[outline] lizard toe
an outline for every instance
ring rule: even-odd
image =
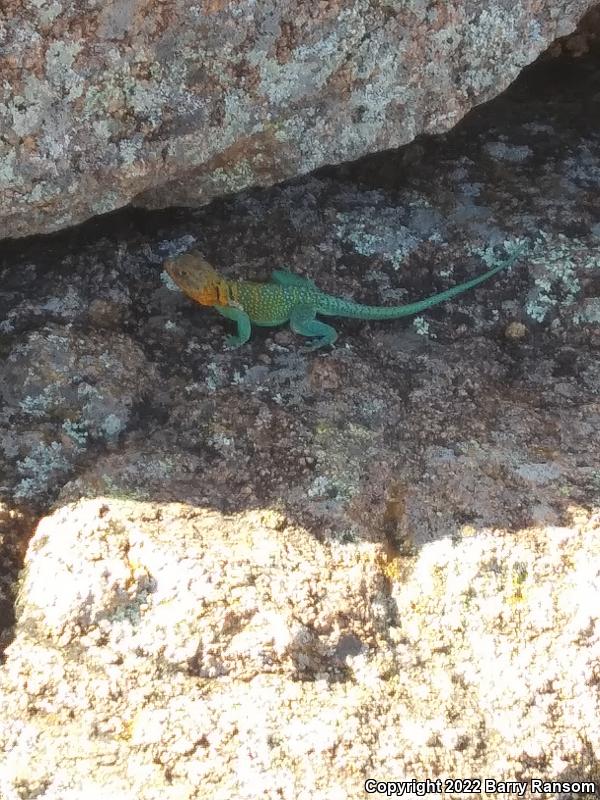
[[[324,347],[331,346],[333,347],[333,343],[327,338],[322,337],[311,340],[307,345],[306,348],[309,351],[313,351]]]
[[[235,349],[239,348],[242,344],[241,340],[237,336],[233,335],[227,335],[225,336],[227,346],[231,349]]]

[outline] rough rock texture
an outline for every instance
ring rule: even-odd
[[[37,0],[25,3],[8,0],[0,26],[0,226],[3,237],[56,230],[131,202],[153,207],[201,202],[252,185],[265,185],[318,167],[409,142],[419,133],[447,131],[474,106],[499,93],[556,38],[572,31],[591,4],[590,0],[491,0],[412,2],[401,0],[342,0],[338,2],[251,2],[133,0]]]
[[[4,800],[259,800],[360,800],[366,779],[489,778],[600,782],[600,459],[597,446],[600,427],[600,54],[576,64],[564,59],[527,71],[519,83],[449,134],[268,191],[255,191],[194,211],[120,214],[47,239],[9,243],[0,254],[0,609],[8,626],[0,675],[0,797]],[[160,271],[164,257],[198,245],[226,274],[265,277],[271,268],[286,266],[332,291],[371,302],[408,301],[475,275],[518,240],[526,253],[512,271],[417,319],[370,324],[338,320],[339,344],[331,351],[306,353],[290,330],[259,330],[241,350],[224,350],[225,321],[180,295]],[[573,796],[562,790],[547,793],[558,800]]]
[[[189,478],[180,484],[181,503],[154,504],[103,497],[65,505],[41,522],[30,545],[18,609],[20,634],[10,651],[3,684],[13,692],[0,706],[5,759],[0,758],[6,797],[82,798],[92,796],[133,800],[199,798],[362,798],[365,778],[488,775],[508,779],[518,774],[580,780],[588,776],[594,747],[600,740],[600,705],[597,686],[600,637],[595,610],[600,606],[600,520],[579,509],[567,526],[514,531],[464,530],[453,542],[447,529],[412,558],[388,558],[381,542],[364,540],[364,528],[354,541],[325,536],[265,509],[223,515],[197,502]],[[446,457],[448,486],[463,474],[464,461]],[[132,467],[136,456],[150,457],[131,449],[122,468]],[[429,453],[433,471],[441,454]],[[116,464],[103,464],[114,476]]]

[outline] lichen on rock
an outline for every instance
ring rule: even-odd
[[[56,230],[131,203],[152,207],[206,203],[211,198],[255,185],[268,185],[327,164],[351,160],[370,152],[404,144],[419,134],[447,131],[475,105],[499,93],[556,38],[572,31],[591,4],[589,0],[452,3],[441,0],[428,4],[381,0],[344,0],[338,3],[280,2],[247,3],[164,1],[98,3],[53,1],[29,3],[8,2],[0,30],[0,219],[3,236],[19,236]]]

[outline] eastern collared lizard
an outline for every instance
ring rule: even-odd
[[[415,314],[458,295],[478,285],[515,261],[510,258],[479,276],[447,290],[419,301],[399,306],[368,306],[327,294],[319,290],[312,280],[281,270],[273,271],[269,283],[229,280],[221,275],[195,250],[164,262],[166,271],[185,294],[200,304],[214,307],[219,313],[237,324],[237,335],[227,335],[227,343],[232,347],[238,347],[250,339],[252,324],[267,327],[276,326],[289,322],[293,332],[312,338],[311,347],[316,348],[333,344],[337,337],[337,331],[331,326],[316,319],[316,315],[335,316],[366,320],[394,319]]]

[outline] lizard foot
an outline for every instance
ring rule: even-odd
[[[323,337],[319,337],[308,342],[305,347],[305,351],[311,352],[321,348],[329,346],[333,347],[333,343],[327,338]]]
[[[243,343],[238,336],[234,335],[227,335],[225,336],[227,346],[231,349],[236,349],[240,347]]]

